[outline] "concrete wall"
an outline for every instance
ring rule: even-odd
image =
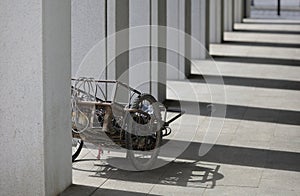
[[[1,194],[6,195],[36,195],[44,193],[45,185],[44,175],[40,175],[44,172],[44,160],[42,155],[44,154],[43,141],[43,116],[42,112],[43,106],[43,89],[41,84],[42,76],[42,41],[41,37],[42,33],[42,11],[41,13],[42,2],[38,0],[30,3],[26,1],[15,3],[11,0],[1,1],[0,15],[1,25],[0,34],[1,38],[0,69],[0,82],[1,86],[0,101],[1,114],[0,117],[0,128],[2,141],[0,144],[1,149],[0,154],[1,159],[0,166],[1,179],[0,186]],[[23,12],[32,13],[24,17],[19,13]],[[28,179],[29,176],[36,181],[31,183]],[[29,92],[32,97],[27,97]],[[32,187],[29,191],[28,187]]]
[[[71,156],[70,109],[69,99],[70,87],[71,44],[70,35],[71,28],[70,24],[70,2],[59,0],[36,0],[32,1],[18,0],[2,0],[0,10],[0,41],[0,82],[1,86],[0,101],[0,133],[2,140],[0,144],[0,171],[1,175],[0,182],[0,189],[1,195],[56,195],[65,189],[71,182]]]

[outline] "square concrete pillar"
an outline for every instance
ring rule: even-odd
[[[209,7],[210,14],[209,19],[210,23],[209,30],[210,39],[210,43],[221,43],[223,40],[223,0],[210,0],[210,9]]]
[[[151,1],[149,0],[139,1],[141,0],[130,0],[129,2],[130,6],[129,11],[129,46],[129,82],[130,86],[139,90],[146,93],[150,93],[151,79],[151,70],[150,66],[151,50],[150,44],[151,38],[151,26],[150,28],[151,20]]]
[[[234,22],[237,23],[241,23],[244,17],[244,0],[234,0]]]
[[[117,55],[116,50],[117,45],[119,47],[116,42],[116,29],[120,29],[116,26],[117,16],[120,17],[124,17],[121,15],[125,15],[128,16],[128,12],[129,10],[127,8],[127,12],[122,12],[117,14],[116,11],[116,6],[123,6],[119,4],[116,4],[116,0],[105,0],[106,4],[106,17],[105,22],[106,22],[105,26],[106,30],[106,38],[107,38],[105,42],[106,48],[106,75],[105,79],[111,80],[115,80],[117,79],[116,74],[117,74],[116,67],[116,59]],[[114,87],[110,85],[107,85],[107,89],[106,92],[109,98],[113,96],[113,93]],[[118,61],[119,65],[122,64],[120,60]],[[126,46],[124,47],[128,47],[128,45],[126,42]],[[127,62],[127,58],[125,58],[126,63]]]
[[[130,21],[129,14],[130,7],[129,0],[106,0],[106,16],[105,23],[106,34],[107,39],[105,40],[106,50],[106,66],[106,79],[111,80],[117,80],[127,84],[129,84],[129,25]],[[118,102],[128,102],[128,90],[123,88],[118,89],[117,97],[114,98]],[[107,85],[107,94],[110,100],[114,94],[112,94],[114,89],[114,85]]]
[[[191,15],[192,11],[192,7],[191,9],[192,4],[191,0],[185,0],[185,6],[184,4],[185,10],[185,15],[184,13],[185,18],[185,22],[184,20],[185,26],[185,37],[184,41],[185,45],[185,51],[184,56],[185,60],[184,69],[184,74],[187,78],[190,75],[191,71],[191,50],[192,48],[191,43],[192,39],[191,41],[192,27],[191,29],[192,21],[192,17]]]
[[[108,38],[106,43],[107,51],[107,61],[106,65],[107,65],[106,71],[107,77],[106,75],[106,79],[115,80],[116,78],[116,58],[115,60],[116,52],[116,40],[114,34],[115,36],[116,30],[116,0],[106,0],[107,4],[107,17],[106,22],[107,38]]]
[[[128,32],[129,24],[129,11],[130,9],[129,0],[116,0],[115,3],[115,30],[117,34],[115,42],[115,50],[116,54],[115,59],[115,73],[116,79],[123,82],[127,84],[129,83],[129,76],[128,72],[129,66],[129,30]],[[120,32],[122,33],[117,33]]]
[[[0,48],[0,81],[1,85],[0,102],[0,132],[2,140],[0,144],[0,155],[1,159],[0,166],[0,189],[1,195],[57,195],[70,185],[72,180],[71,151],[70,94],[71,62],[71,1],[65,0],[48,0],[20,1],[2,0],[0,10],[0,37],[1,41]]]
[[[167,0],[151,0],[151,45],[152,45],[151,50],[151,66],[150,64],[151,72],[150,70],[151,78],[151,84],[150,91],[152,95],[157,98],[158,101],[163,102],[166,98],[166,88],[167,68],[167,64],[166,66],[167,60],[167,33],[164,27],[167,26],[167,7],[168,3]]]
[[[191,4],[192,3],[191,7],[192,11],[191,20],[191,34],[193,38],[194,39],[198,41],[196,42],[192,41],[191,44],[192,49],[191,50],[191,58],[194,59],[205,59],[209,48],[209,9],[208,11],[209,5],[209,0],[192,0]],[[200,44],[201,46],[198,45]]]
[[[234,14],[234,0],[224,0],[224,20],[223,18],[224,22],[224,31],[228,31],[227,32],[233,31]]]
[[[245,0],[244,5],[244,17],[246,18],[250,18],[251,16],[251,0]]]
[[[78,78],[79,77],[92,77],[98,79],[105,79],[106,52],[106,48],[104,40],[105,38],[105,0],[91,0],[87,1],[77,0],[72,0],[72,64],[72,77]],[[98,47],[94,47],[101,42],[104,42]]]
[[[168,28],[167,33],[167,62],[169,66],[167,68],[167,79],[184,79],[185,67],[185,61],[184,57],[185,51],[185,35],[184,37],[185,29],[185,1],[177,0],[167,0],[167,24]]]

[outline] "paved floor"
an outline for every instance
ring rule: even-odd
[[[300,12],[298,7],[298,10],[294,11],[282,10],[280,16],[277,15],[277,11],[276,9],[270,10],[264,10],[266,9],[260,10],[255,10],[251,11],[251,17],[260,18],[264,19],[265,18],[282,19],[294,19],[299,20],[300,18]]]
[[[274,44],[274,42],[278,44],[290,44],[291,46],[296,45],[294,46],[300,45],[300,35],[298,34],[288,34],[284,35],[284,39],[282,39],[283,35],[281,34],[267,33],[247,32],[238,32],[234,31],[236,32],[225,32],[224,35],[224,40],[227,42],[231,42],[236,43],[240,42],[257,43],[265,43],[265,44],[269,43]]]
[[[177,148],[187,146],[182,154],[170,163],[157,169],[143,172],[133,172],[117,169],[108,164],[110,159],[124,157],[124,152],[104,149],[100,161],[96,159],[97,149],[85,148],[81,154],[78,162],[73,163],[73,185],[61,195],[228,195],[300,195],[300,67],[299,36],[293,32],[278,33],[276,29],[265,34],[256,31],[257,38],[254,42],[255,32],[249,33],[247,25],[257,25],[254,19],[243,24],[246,28],[237,32],[232,32],[226,43],[219,45],[212,45],[215,62],[208,60],[194,60],[192,67],[192,74],[189,79],[181,81],[168,81],[167,104],[171,107],[186,106],[188,111],[181,120],[171,125],[174,131],[167,139],[177,141]],[[207,141],[211,141],[215,144],[208,153],[203,156],[199,156],[199,149]],[[218,110],[227,105],[225,118],[219,115]],[[200,107],[199,113],[193,111],[195,105]],[[217,122],[224,122],[221,130]],[[295,29],[300,32],[299,23]],[[179,103],[178,96],[183,101]],[[264,22],[259,19],[257,23]],[[269,20],[265,22],[275,23]],[[222,83],[219,82],[222,75]],[[223,92],[226,92],[225,100]]]

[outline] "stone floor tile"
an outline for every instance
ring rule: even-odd
[[[299,192],[298,191],[282,189],[279,185],[277,188],[271,187],[273,188],[259,188],[257,191],[257,196],[298,196],[299,194]]]
[[[164,185],[158,184],[160,185],[155,185],[152,190],[151,189],[150,195],[154,194],[155,195],[173,196],[181,196],[186,195],[193,196],[193,195],[197,196],[201,196],[203,193],[205,189],[206,188],[200,188],[182,187],[175,186],[177,187],[175,187],[171,185]]]
[[[72,184],[71,186],[67,188],[64,192],[59,195],[60,196],[71,196],[69,195],[76,196],[89,196],[96,191],[98,187],[87,186],[79,184],[78,185],[76,184]]]
[[[222,165],[224,164],[220,165],[219,173],[223,175],[225,177],[216,182],[216,186],[228,186],[245,187],[249,187],[256,188],[259,186],[259,182],[262,175],[262,170],[261,168],[247,167],[235,165]]]
[[[263,173],[259,186],[260,188],[265,189],[278,189],[292,191],[297,191],[299,194],[300,189],[299,185],[300,179],[300,174],[299,172],[289,171],[276,170],[266,169]]]
[[[145,194],[149,193],[152,188],[154,185],[154,184],[138,182],[126,181],[117,180],[111,179],[109,179],[99,188],[104,189],[116,189],[121,191],[136,192]],[[143,180],[141,179],[140,179],[141,181]]]
[[[235,136],[233,140],[236,141],[248,141],[246,142],[253,141],[266,142],[270,141],[273,136],[275,130],[276,124],[274,123],[259,122],[253,121],[241,121],[238,128],[237,129]]]
[[[206,189],[203,195],[204,196],[216,196],[214,195],[223,196],[230,196],[239,195],[248,196],[252,196],[256,195],[257,189],[258,188],[248,187],[230,186],[216,186],[215,188],[211,189]]]

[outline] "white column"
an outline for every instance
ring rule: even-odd
[[[245,16],[246,18],[250,18],[251,16],[251,0],[245,0]]]
[[[129,0],[115,0],[115,29],[116,33],[115,40],[115,79],[119,81],[126,83],[124,84],[129,84],[129,72],[128,74],[129,66],[129,29],[128,31],[129,25],[129,13],[130,7]],[[128,103],[128,90],[123,88],[119,88],[118,90],[117,97],[115,97],[116,102],[121,102]]]
[[[116,79],[128,84],[129,82],[129,75],[124,73],[128,73],[129,63],[129,33],[128,29],[129,25],[129,0],[121,0],[123,1],[116,0],[115,3],[116,14],[115,19],[115,29],[117,33],[116,40],[116,47],[115,45],[116,53],[116,58],[115,56],[116,65],[115,70],[116,68]],[[123,33],[118,33],[121,31]]]
[[[151,34],[150,31],[150,0],[142,0],[144,1],[136,0],[130,0],[129,2],[130,6],[129,11],[129,26],[130,30],[129,39],[129,49],[130,47],[129,56],[129,82],[130,86],[139,90],[142,92],[149,93],[150,91],[150,83],[151,79],[150,78],[151,74],[150,63],[150,39]]]
[[[192,22],[191,29],[191,35],[200,42],[201,41],[201,37],[203,34],[204,29],[200,27],[203,22],[203,19],[205,22],[205,18],[202,18],[201,15],[202,11],[200,6],[201,2],[198,0],[192,0],[192,13],[191,24]],[[200,51],[197,50],[197,43],[193,42],[191,44],[192,49],[191,50],[191,57],[194,59],[199,59],[201,58]],[[203,2],[205,2],[204,0]]]
[[[191,43],[192,25],[192,13],[191,15],[192,9],[192,4],[191,0],[185,0],[185,6],[184,4],[185,9],[184,13],[185,22],[184,20],[185,28],[185,37],[184,41],[185,45],[184,51],[185,50],[184,56],[185,58],[184,69],[184,73],[185,77],[189,77],[189,76],[191,72],[191,50],[192,48]]]
[[[168,30],[167,35],[167,63],[171,66],[169,67],[167,69],[167,78],[170,79],[185,79],[181,77],[184,75],[178,72],[185,73],[185,61],[183,56],[185,49],[184,35],[185,27],[185,11],[185,1],[177,0],[167,0],[167,26],[171,28],[177,29],[178,30],[177,34],[175,30]],[[172,66],[175,68],[171,69],[170,67]]]
[[[91,0],[87,1],[77,0],[72,0],[72,77],[93,77],[97,79],[105,79],[105,63],[106,57],[105,52],[106,52],[104,39],[105,39],[105,0]],[[98,47],[94,47],[98,45]]]
[[[57,195],[70,185],[72,180],[71,157],[70,89],[71,67],[71,2],[66,0],[46,0],[24,1],[2,0],[0,10],[0,38],[1,42],[0,47],[0,82],[1,86],[0,101],[0,133],[2,140],[0,144],[0,156],[2,160],[0,164],[0,185],[1,195]]]
[[[223,26],[223,12],[222,5],[223,1],[219,0],[210,0],[210,14],[209,18],[210,24],[209,31],[210,29],[210,43],[220,43],[222,42]]]
[[[234,0],[224,0],[224,31],[232,31],[233,29],[233,22],[234,18],[233,16]]]
[[[115,59],[116,53],[116,37],[114,36],[116,33],[116,0],[107,0],[107,37],[108,35],[107,44],[107,78],[105,79],[114,80],[116,79],[116,67],[115,69],[116,63]]]
[[[167,49],[166,51],[167,43],[167,33],[164,28],[167,24],[167,7],[168,3],[167,0],[151,0],[151,23],[153,26],[151,29],[151,43],[153,47],[151,49],[151,91],[150,91],[153,96],[157,98],[158,101],[163,102],[166,98],[166,84],[167,68],[166,64],[167,60]],[[158,25],[160,27],[154,27]],[[162,48],[157,48],[159,46]]]
[[[243,17],[243,12],[244,8],[243,3],[244,0],[234,0],[234,22],[237,23],[241,23],[243,19],[244,15]]]
[[[198,43],[192,41],[192,45],[191,58],[194,59],[205,59],[207,53],[208,47],[206,43],[206,40],[209,36],[209,32],[207,28],[208,26],[208,18],[207,16],[209,11],[206,8],[209,3],[207,0],[192,0],[192,7],[191,5],[192,11],[192,19],[191,17],[192,23],[191,27],[192,33],[192,37],[198,41]],[[202,44],[202,47],[199,47],[198,44]]]

